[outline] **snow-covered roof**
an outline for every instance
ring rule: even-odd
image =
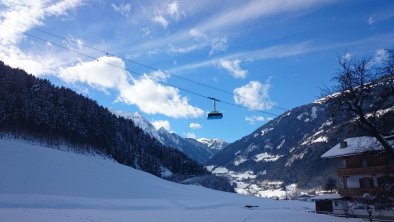
[[[317,196],[310,198],[312,200],[330,200],[341,199],[342,197],[341,198],[340,194],[335,193],[333,194],[325,194]]]
[[[360,154],[369,151],[376,151],[383,150],[383,146],[373,137],[364,136],[360,137],[356,137],[350,138],[345,139],[345,142],[347,142],[347,146],[345,148],[341,148],[340,142],[321,156],[323,158],[332,158],[337,157],[350,156]],[[390,143],[394,145],[394,141],[390,141]]]

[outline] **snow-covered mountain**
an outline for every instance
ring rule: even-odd
[[[154,126],[142,116],[139,112],[136,112],[130,115],[123,115],[123,117],[131,119],[137,127],[141,128],[141,129],[152,137],[156,139],[164,145],[164,142],[160,135],[159,136],[158,130],[156,130]]]
[[[211,149],[215,151],[213,152],[218,152],[227,146],[229,144],[225,141],[220,139],[212,139],[204,138],[200,138],[196,140],[199,142],[205,144]]]
[[[200,163],[204,163],[214,155],[216,150],[208,146],[203,143],[200,143],[195,140],[188,138],[184,138],[174,133],[169,132],[164,128],[157,129],[147,120],[139,113],[137,112],[133,114],[124,117],[132,119],[136,126],[137,126],[146,132],[146,133],[155,138],[161,143],[166,146],[176,148],[184,153],[190,158]]]
[[[52,149],[42,146],[35,142],[1,138],[0,143],[0,221],[36,222],[47,221],[71,221],[75,222],[90,221],[124,222],[129,221],[160,221],[165,222],[192,221],[224,221],[228,222],[243,221],[263,221],[271,222],[292,221],[301,222],[324,221],[333,222],[348,221],[348,219],[308,213],[313,207],[312,203],[296,201],[278,201],[216,191],[198,186],[177,184],[118,163],[111,159],[95,155],[86,155]],[[245,209],[245,205],[259,206],[253,210]]]
[[[365,132],[359,129],[354,121],[345,117],[340,121],[334,122],[327,113],[327,102],[324,98],[299,107],[286,112],[255,130],[254,132],[229,145],[207,162],[207,168],[217,175],[228,177],[232,182],[237,184],[236,192],[261,196],[267,196],[267,190],[280,190],[291,184],[297,184],[299,188],[309,189],[325,185],[328,177],[336,177],[336,170],[341,162],[336,159],[322,159],[321,155],[342,140],[346,138],[365,135]],[[390,107],[384,107],[379,114],[378,124],[387,136],[394,133],[394,100]],[[379,88],[374,92],[380,92]]]

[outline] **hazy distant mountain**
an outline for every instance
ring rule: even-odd
[[[184,138],[174,133],[169,132],[165,129],[161,128],[157,130],[150,122],[143,117],[140,113],[137,112],[127,117],[132,119],[134,123],[148,134],[157,139],[161,143],[166,146],[176,148],[184,153],[190,158],[200,163],[204,163],[213,156],[216,152],[217,148],[212,148],[205,144],[206,143],[201,143],[193,139],[189,138]]]

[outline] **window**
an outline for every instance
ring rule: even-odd
[[[342,178],[343,184],[343,188],[348,188],[347,183],[347,179],[348,177],[347,176],[343,176]]]
[[[361,166],[363,167],[367,167],[368,165],[368,160],[366,159],[362,159]]]
[[[372,188],[374,187],[373,180],[372,178],[365,177],[360,179],[359,178],[360,188]]]

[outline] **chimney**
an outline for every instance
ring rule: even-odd
[[[347,147],[347,142],[345,141],[341,141],[340,144],[340,148],[342,149]]]

